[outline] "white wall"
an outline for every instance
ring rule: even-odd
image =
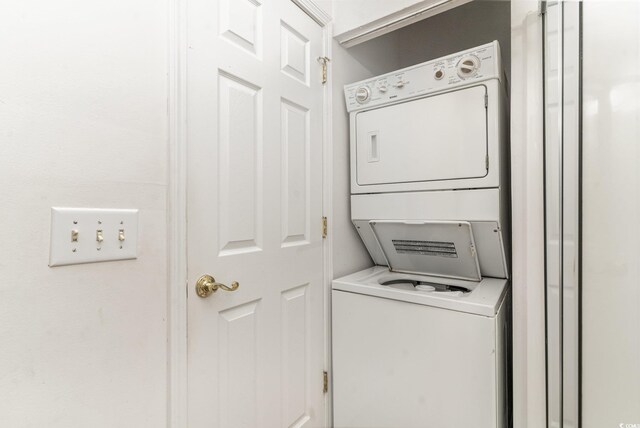
[[[583,147],[582,244],[583,252],[582,275],[582,388],[583,428],[594,428],[640,424],[640,250],[638,244],[640,240],[640,174],[638,168],[640,160],[640,77],[637,70],[640,65],[640,3],[633,1],[608,2],[586,1],[583,5]],[[603,61],[616,61],[609,67],[603,67]]]
[[[166,420],[166,308],[167,74],[167,2],[151,0],[125,1],[22,0],[1,2],[0,10],[0,230],[0,425],[6,427],[162,427]],[[48,268],[50,206],[140,208],[139,256],[138,260],[53,268]]]

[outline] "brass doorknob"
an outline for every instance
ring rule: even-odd
[[[195,288],[198,296],[202,298],[206,298],[207,297],[219,289],[226,291],[234,291],[239,288],[239,284],[237,281],[233,281],[230,286],[220,283],[216,282],[212,276],[208,275],[203,275],[197,280]]]

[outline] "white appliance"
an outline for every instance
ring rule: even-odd
[[[346,86],[345,94],[351,125],[351,214],[354,225],[377,266],[332,282],[334,427],[422,427],[455,428],[463,427],[500,428],[508,426],[508,364],[510,304],[508,282],[509,221],[508,154],[506,101],[498,42],[493,43]]]

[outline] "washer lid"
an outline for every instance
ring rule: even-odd
[[[389,220],[373,220],[369,222],[390,269],[395,272],[421,274],[478,281],[482,279],[472,230],[470,222]]]

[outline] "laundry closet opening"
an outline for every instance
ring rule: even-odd
[[[511,252],[509,115],[510,47],[510,3],[499,1],[456,2],[456,7],[358,44],[372,35],[356,29],[341,33],[340,14],[336,15],[338,33],[333,43],[333,260],[334,279],[331,285],[331,357],[333,422],[335,427],[404,426],[480,426],[504,428],[512,425],[511,322]],[[462,413],[455,405],[461,401],[469,404]],[[446,325],[447,337],[440,333]]]
[[[332,40],[332,120],[333,124],[332,161],[333,166],[332,193],[333,216],[332,221],[332,263],[335,278],[372,265],[372,260],[352,224],[350,212],[350,184],[349,119],[344,100],[344,85],[411,66],[488,43],[497,41],[500,47],[502,68],[507,97],[510,92],[511,53],[510,2],[476,0],[348,48],[343,47],[336,39]],[[384,150],[397,151],[384,145],[389,140],[376,132],[370,132],[368,140],[362,141],[363,149],[368,156],[360,161],[369,168],[379,167]],[[418,163],[414,163],[411,170],[397,169],[389,173],[395,181],[412,181],[429,180],[432,173],[426,165],[421,170]],[[466,126],[462,125],[449,130],[455,133],[467,132]],[[336,2],[335,19],[340,20],[340,2]],[[432,136],[426,128],[423,133],[424,141],[430,140]],[[366,183],[367,169],[359,171]],[[432,157],[424,161],[430,166],[435,163]],[[466,153],[457,154],[456,159],[465,159]],[[468,176],[482,175],[484,171],[472,172]],[[413,120],[417,126],[423,126],[421,122]],[[454,174],[448,170],[442,170],[444,174]],[[479,149],[477,155],[484,157]]]

